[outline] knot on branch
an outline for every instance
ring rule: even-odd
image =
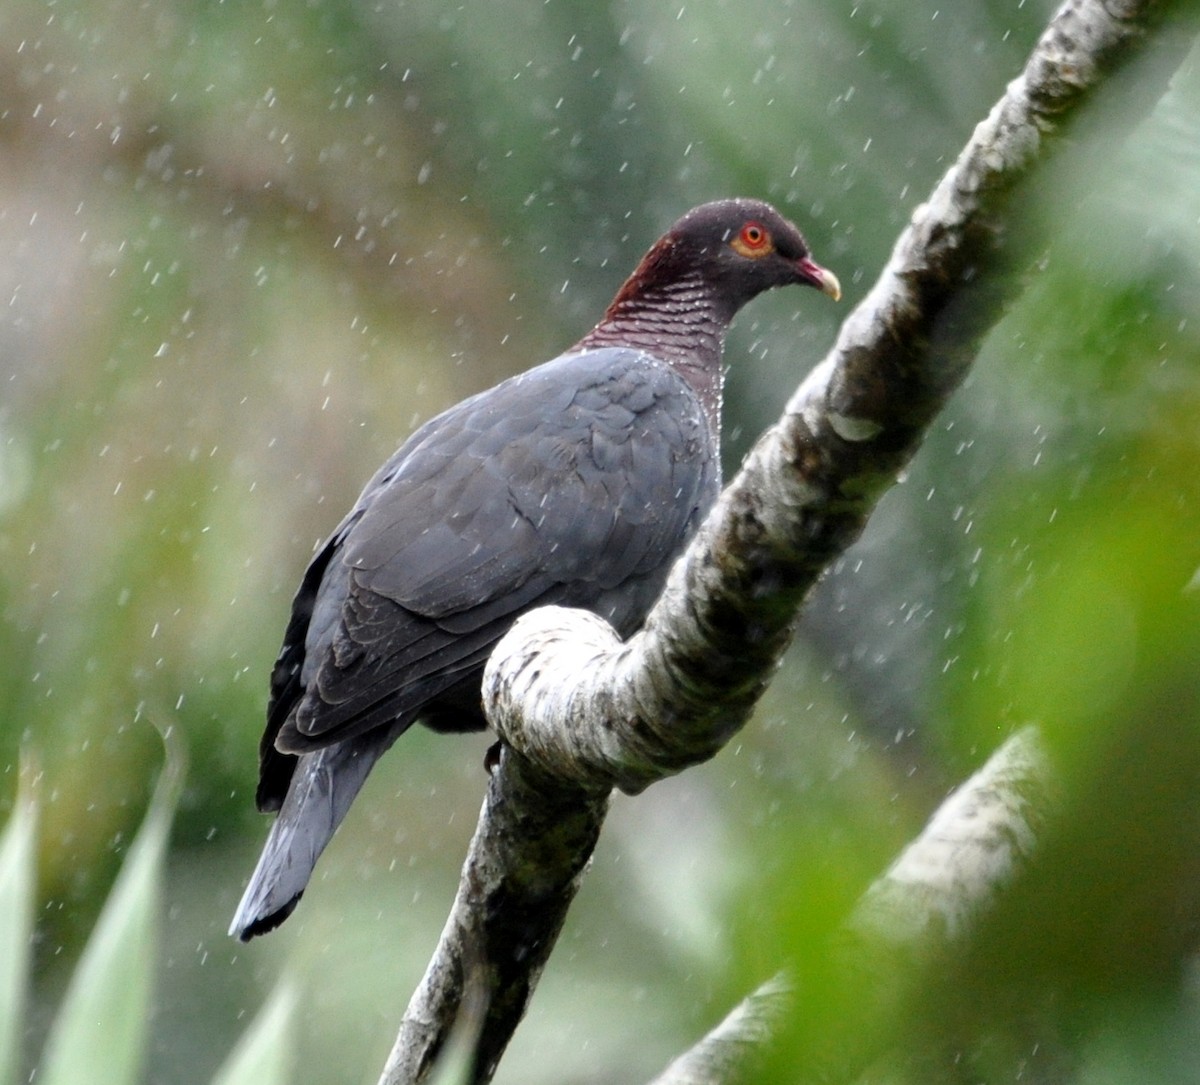
[[[619,783],[620,752],[606,713],[596,711],[596,698],[605,696],[589,679],[600,673],[609,673],[625,647],[609,623],[589,612],[549,605],[522,616],[492,652],[485,670],[482,689],[485,712],[500,737],[510,746],[556,779],[570,780],[586,790],[608,791]],[[593,718],[600,717],[598,726],[593,726]]]
[[[745,696],[745,712],[731,712],[727,702],[715,702],[711,681],[720,681],[715,660],[706,677],[697,663],[711,640],[694,627],[696,615],[691,615],[691,639],[651,623],[646,630],[624,643],[606,621],[588,612],[550,605],[523,616],[494,649],[485,670],[482,689],[485,712],[501,739],[540,770],[587,793],[606,793],[614,787],[633,795],[657,780],[711,757],[744,719],[758,692]],[[684,601],[678,577],[674,577],[677,599]]]

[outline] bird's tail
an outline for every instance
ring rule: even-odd
[[[290,915],[302,895],[318,859],[374,765],[403,729],[378,728],[358,737],[300,757],[284,801],[234,917],[229,933],[244,941],[274,929]]]

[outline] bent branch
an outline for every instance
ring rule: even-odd
[[[1082,111],[1115,74],[1151,52],[1163,61],[1122,84],[1121,130],[1105,129],[1108,143],[1124,134],[1159,97],[1192,41],[1175,23],[1194,3],[1147,0],[1069,0],[1054,17],[1030,59],[901,236],[878,282],[846,322],[832,351],[795,393],[779,423],[760,440],[677,566],[643,630],[624,645],[593,616],[549,607],[520,620],[491,656],[484,683],[485,708],[505,747],[490,786],[453,910],[428,973],[411,1002],[380,1085],[409,1085],[424,1081],[458,1014],[467,966],[478,973],[488,992],[472,1080],[488,1082],[557,936],[602,822],[609,790],[640,791],[656,780],[711,757],[744,724],[790,639],[797,609],[825,567],[857,537],[879,496],[913,455],[926,428],[964,376],[983,336],[998,321],[1037,254],[1034,239],[1025,236],[1014,204]]]

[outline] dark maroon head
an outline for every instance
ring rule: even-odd
[[[728,199],[701,205],[686,213],[649,251],[613,303],[618,305],[626,294],[651,294],[679,283],[699,280],[713,290],[728,318],[756,295],[774,287],[797,284],[810,285],[838,300],[841,286],[833,273],[816,264],[800,231],[769,204],[752,199]]]
[[[724,335],[737,311],[760,293],[783,285],[810,285],[837,300],[841,290],[836,276],[815,263],[799,230],[765,202],[747,199],[729,199],[701,205],[684,215],[652,247],[617,294],[599,323],[574,348],[585,349],[615,346],[636,348],[651,354],[678,369],[699,393],[715,433],[718,427],[722,375],[721,356]]]

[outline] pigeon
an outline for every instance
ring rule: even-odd
[[[229,932],[244,941],[277,927],[296,907],[317,861],[374,764],[415,721],[442,733],[482,730],[481,676],[490,651],[522,613],[549,604],[588,609],[607,620],[623,638],[635,633],[654,603],[672,565],[716,500],[721,484],[719,439],[725,333],[738,310],[765,290],[793,284],[809,285],[837,300],[841,291],[836,275],[815,263],[799,230],[766,202],[732,198],[700,205],[684,215],[649,249],[594,328],[566,353],[458,403],[418,428],[372,477],[353,507],[317,552],[300,583],[271,681],[256,800],[259,810],[277,814]]]

